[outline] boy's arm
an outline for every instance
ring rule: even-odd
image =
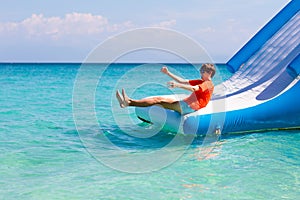
[[[189,84],[189,81],[178,76],[170,72],[167,67],[163,66],[161,70],[161,72],[169,76],[177,82],[183,84]]]
[[[175,81],[171,81],[167,83],[170,88],[180,88],[191,91],[192,92],[199,90],[204,91],[209,90],[213,90],[214,86],[212,82],[210,80],[209,82],[207,81],[199,85],[195,85],[195,86],[183,84],[174,82]]]
[[[200,87],[198,85],[194,86],[189,85],[180,83],[177,83],[173,81],[169,81],[171,82],[168,82],[168,86],[171,88],[180,88],[193,92],[200,89]]]

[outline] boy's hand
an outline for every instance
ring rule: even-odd
[[[167,83],[168,87],[171,88],[176,88],[177,86],[176,82],[172,81],[171,81]]]
[[[169,72],[168,68],[165,66],[164,65],[161,69],[161,72],[165,74],[168,74]]]

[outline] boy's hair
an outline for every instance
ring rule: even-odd
[[[206,71],[211,72],[211,76],[213,79],[214,74],[215,76],[216,71],[215,66],[213,64],[209,63],[206,63],[202,65],[201,68],[202,69]]]

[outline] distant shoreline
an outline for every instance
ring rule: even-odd
[[[92,63],[71,62],[0,62],[0,64],[48,64],[46,65],[53,64],[79,64],[77,65],[86,64],[113,64],[124,65],[133,64],[137,65],[148,64],[160,64],[169,65],[176,64],[180,65],[181,64],[185,65],[188,64],[192,64],[197,65],[205,63],[206,62],[200,63],[175,63],[177,62],[172,63],[168,63],[160,62],[162,63],[155,62],[151,63],[151,62],[118,62],[108,63],[104,62],[94,63],[90,62]],[[227,63],[223,63],[217,62],[219,63],[213,63],[216,65],[224,65]]]

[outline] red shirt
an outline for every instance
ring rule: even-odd
[[[199,85],[199,89],[195,91],[188,97],[183,100],[194,110],[198,110],[206,106],[210,100],[214,89],[214,85],[213,85],[212,81],[196,80],[189,80],[189,84],[193,86]]]

